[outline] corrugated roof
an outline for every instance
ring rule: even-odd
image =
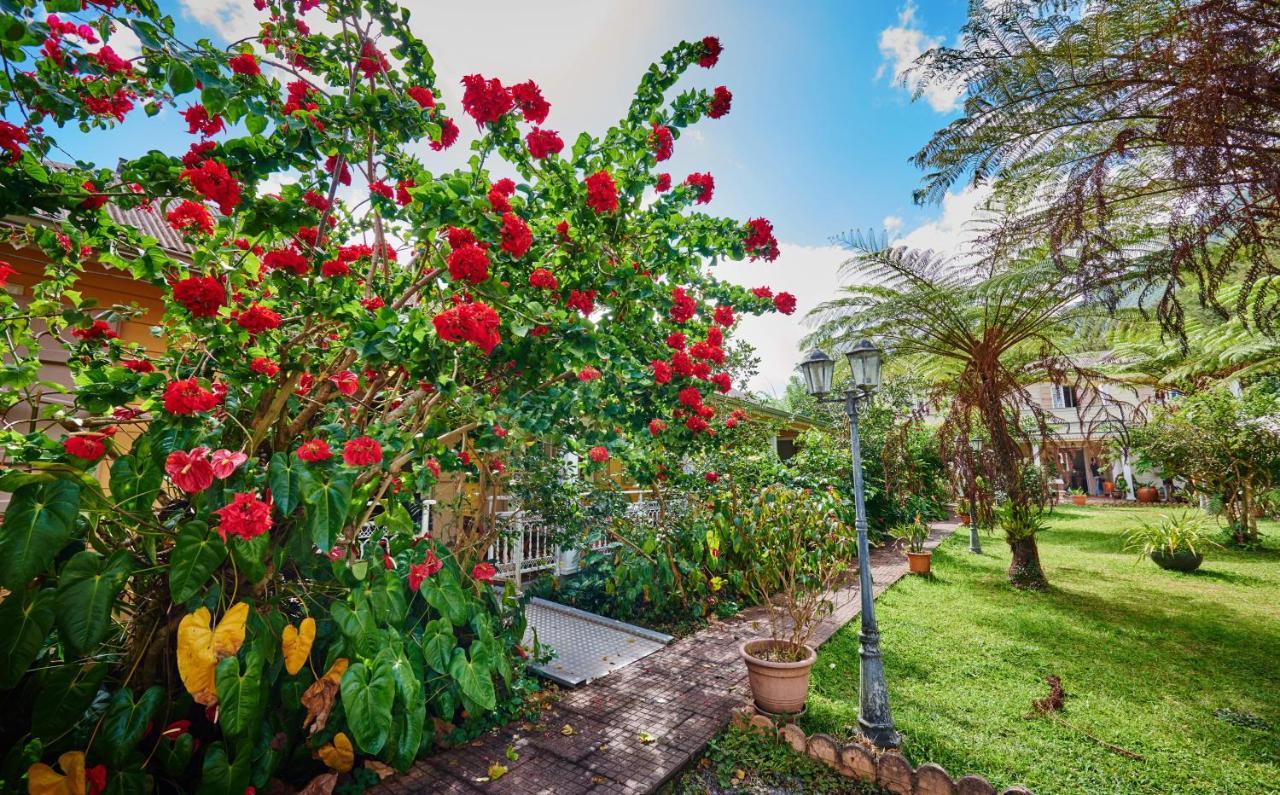
[[[136,228],[144,234],[156,239],[161,248],[183,256],[190,256],[194,251],[173,228],[165,221],[164,216],[158,207],[154,207],[149,211],[141,207],[128,209],[120,207],[113,203],[108,203],[104,208],[112,219],[118,223]]]

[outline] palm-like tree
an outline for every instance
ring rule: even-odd
[[[1019,587],[1037,588],[1046,586],[1035,537],[1046,492],[1043,479],[1027,477],[1032,447],[1045,444],[1052,435],[1052,420],[1027,388],[1033,382],[1086,380],[1093,375],[1075,366],[1067,356],[1080,324],[1092,314],[1079,293],[1063,287],[1054,266],[1042,260],[1000,265],[991,259],[963,264],[929,252],[889,246],[873,237],[853,236],[845,241],[854,254],[842,267],[842,274],[854,277],[854,283],[843,288],[840,296],[815,308],[807,319],[815,326],[805,343],[843,345],[868,336],[877,337],[893,354],[896,367],[926,379],[929,403],[946,412],[940,435],[944,457],[961,465],[963,472],[983,472],[1004,501],[1000,522],[1013,556],[1008,579]],[[977,432],[986,440],[982,460],[974,462],[968,439]]]

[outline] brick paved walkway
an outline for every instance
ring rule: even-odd
[[[582,793],[651,793],[685,767],[728,722],[731,709],[750,700],[746,671],[737,651],[742,640],[768,633],[762,608],[751,608],[732,618],[709,627],[604,678],[565,693],[537,726],[516,723],[489,732],[468,744],[419,760],[408,773],[387,779],[371,793],[493,793],[571,795]],[[857,580],[834,594],[835,610],[817,629],[814,645],[821,644],[859,613]],[[906,574],[905,556],[899,551],[882,548],[871,551],[872,575],[877,595]],[[938,524],[927,546],[933,548],[957,527],[953,524]],[[491,763],[505,764],[509,772],[493,782],[484,780]],[[514,762],[507,758],[508,747],[520,756]],[[571,735],[561,731],[566,725],[572,727]]]

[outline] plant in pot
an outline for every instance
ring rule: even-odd
[[[1115,476],[1114,489],[1113,496],[1119,499],[1127,498],[1128,483],[1123,474]]]
[[[1147,485],[1142,485],[1137,488],[1135,494],[1137,501],[1141,503],[1153,503],[1157,500],[1159,493],[1157,489],[1153,486]]]
[[[1209,518],[1199,511],[1189,509],[1177,513],[1164,515],[1155,523],[1143,522],[1126,536],[1126,550],[1137,550],[1140,558],[1148,557],[1163,569],[1182,572],[1190,572],[1198,569],[1203,561],[1204,553],[1209,547],[1218,546],[1208,535]]]
[[[841,519],[839,500],[831,490],[799,490],[776,485],[762,488],[752,499],[740,525],[746,543],[756,550],[756,564],[745,573],[745,588],[753,599],[767,608],[770,637],[747,640],[739,649],[748,669],[751,688],[756,705],[765,712],[776,714],[795,714],[804,710],[810,671],[817,655],[809,643],[819,622],[834,609],[828,594],[845,578],[856,557],[855,531]]]
[[[1111,497],[1114,495],[1116,484],[1110,480],[1104,480],[1102,484],[1102,489],[1104,496]]]
[[[1086,493],[1083,489],[1073,488],[1068,492],[1071,497],[1073,505],[1082,506],[1087,505],[1087,497]]]
[[[966,526],[970,523],[969,510],[969,501],[966,497],[961,497],[956,500],[955,511],[957,517],[960,525]]]
[[[909,571],[914,574],[927,575],[931,572],[931,560],[932,552],[925,550],[924,545],[930,534],[930,528],[917,517],[916,521],[893,528],[890,532],[891,536],[904,543],[909,566]]]

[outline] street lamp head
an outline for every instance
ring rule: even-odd
[[[970,447],[973,452],[981,452],[983,447],[983,438],[977,435],[973,435],[969,441]]]
[[[869,341],[864,339],[846,353],[852,374],[852,383],[855,388],[860,388],[869,392],[877,388],[880,382],[881,356],[881,351]]]
[[[820,349],[813,349],[801,361],[799,365],[804,377],[807,391],[811,396],[820,397],[830,392],[834,372],[835,360]]]

